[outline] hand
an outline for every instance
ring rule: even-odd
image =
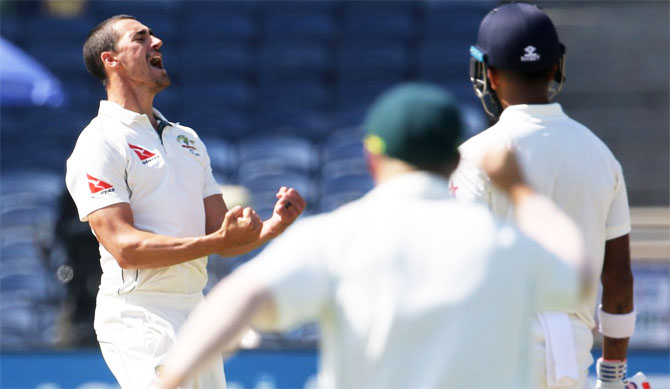
[[[270,233],[272,236],[276,236],[282,233],[289,225],[293,223],[304,210],[306,206],[306,202],[294,188],[281,187],[276,195],[278,200],[275,205],[272,217],[265,223],[269,223]]]
[[[490,149],[484,156],[481,162],[481,167],[492,183],[504,191],[509,193],[513,187],[520,185],[525,185],[522,173],[514,152],[508,148],[503,146],[497,146]]]
[[[218,232],[221,238],[221,244],[226,247],[233,247],[242,246],[258,240],[262,227],[262,223],[259,217],[253,209],[249,207],[243,208],[237,205],[226,213],[221,227]]]

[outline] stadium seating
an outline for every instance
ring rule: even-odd
[[[1,157],[2,179],[2,268],[10,286],[20,279],[33,286],[17,292],[9,290],[7,296],[39,295],[45,285],[62,294],[62,285],[55,280],[54,270],[65,262],[62,258],[43,258],[43,248],[59,255],[52,230],[58,209],[55,201],[62,192],[64,165],[78,134],[96,114],[99,100],[105,97],[99,82],[88,75],[82,62],[81,45],[90,28],[109,16],[123,13],[134,15],[165,42],[162,51],[172,86],[158,95],[153,104],[170,120],[194,128],[208,147],[213,172],[219,183],[246,185],[262,218],[271,215],[277,189],[285,184],[296,187],[309,203],[305,215],[329,211],[368,192],[372,185],[362,147],[360,127],[369,104],[383,91],[400,82],[410,80],[432,81],[449,87],[463,105],[468,137],[484,128],[486,124],[467,77],[468,47],[475,38],[478,22],[494,3],[490,1],[396,1],[383,3],[356,1],[194,1],[160,0],[149,2],[121,1],[89,1],[81,17],[72,19],[55,19],[43,16],[20,17],[3,14],[0,32],[38,59],[61,80],[68,97],[65,108],[2,109]],[[36,307],[8,303],[3,296],[0,326],[3,347],[43,347],[55,342],[54,317],[60,306],[49,301]],[[208,288],[238,265],[259,251],[234,258],[211,258],[208,266],[212,275]],[[316,339],[316,330],[308,326],[289,334],[297,339]],[[29,234],[30,240],[18,239],[19,234]]]

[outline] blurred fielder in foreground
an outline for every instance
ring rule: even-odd
[[[559,210],[524,184],[512,155],[501,151],[486,161],[485,169],[514,203],[518,224],[533,240],[513,226],[497,222],[484,206],[451,199],[448,178],[458,161],[457,143],[460,131],[459,113],[453,100],[442,89],[422,84],[407,84],[396,87],[379,98],[370,111],[365,124],[367,135],[365,142],[376,187],[364,197],[333,212],[305,219],[218,285],[186,323],[176,345],[169,354],[156,387],[175,388],[222,351],[234,345],[249,324],[262,329],[284,330],[308,321],[318,320],[322,331],[319,386],[327,388],[456,387],[528,387],[533,381],[528,359],[530,320],[537,309],[572,309],[577,303],[584,257],[578,230]]]
[[[532,359],[542,372],[538,386],[583,388],[587,380],[588,369],[593,361],[590,351],[593,341],[594,315],[599,275],[603,284],[602,304],[599,309],[601,332],[604,336],[603,355],[597,366],[599,387],[623,388],[626,382],[626,358],[628,338],[633,334],[636,314],[633,309],[633,279],[630,264],[629,242],[630,222],[625,182],[620,165],[607,147],[587,128],[566,116],[558,103],[550,104],[549,100],[562,86],[564,79],[564,48],[549,17],[533,4],[513,3],[494,9],[481,22],[476,45],[471,47],[471,79],[487,113],[500,119],[494,126],[464,143],[460,148],[463,160],[452,177],[452,187],[456,198],[471,199],[487,203],[496,216],[513,219],[514,206],[503,191],[494,188],[494,180],[478,167],[479,161],[492,144],[504,145],[515,151],[529,184],[551,199],[578,224],[584,236],[588,257],[596,271],[590,281],[590,296],[576,309],[540,313],[534,323],[533,340],[535,344]]]
[[[145,388],[153,379],[178,330],[190,312],[203,299],[202,290],[207,281],[207,255],[214,253],[231,256],[250,251],[278,235],[295,220],[305,207],[304,201],[294,189],[280,188],[272,217],[263,223],[251,208],[236,207],[228,210],[213,176],[206,148],[194,130],[179,124],[170,122],[153,106],[154,96],[170,85],[160,49],[163,43],[150,29],[131,16],[119,15],[103,21],[88,36],[83,49],[86,68],[103,82],[108,99],[101,101],[98,116],[83,130],[67,163],[67,187],[76,203],[81,221],[88,221],[100,244],[100,263],[103,271],[97,300],[94,326],[104,359],[122,388]],[[193,380],[195,386],[210,389],[226,387],[221,359]]]

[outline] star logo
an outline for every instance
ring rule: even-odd
[[[88,180],[89,188],[92,194],[95,194],[99,192],[104,190],[113,189],[113,186],[108,183],[94,177],[88,174],[86,174]]]
[[[453,196],[454,195],[455,197],[455,194],[459,187],[454,185],[453,179],[452,181],[451,179],[449,189]]]

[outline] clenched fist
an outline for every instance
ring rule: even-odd
[[[276,236],[282,233],[289,225],[293,223],[306,207],[306,202],[294,188],[281,187],[276,195],[278,200],[275,205],[273,212],[272,217],[265,222],[270,224],[269,225],[271,235]]]
[[[262,222],[259,217],[253,209],[249,207],[243,208],[237,205],[226,213],[221,227],[219,231],[223,242],[227,247],[236,246],[241,246],[258,240],[261,232]]]

